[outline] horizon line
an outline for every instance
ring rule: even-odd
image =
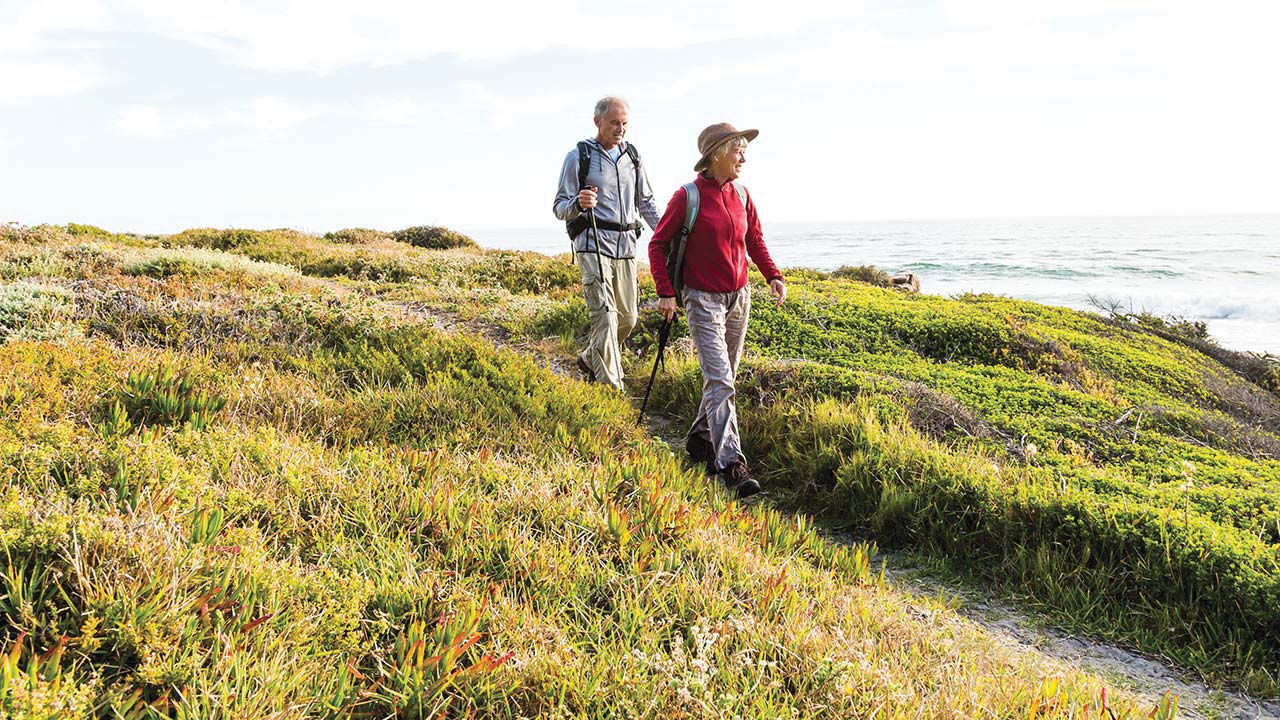
[[[1128,213],[1001,215],[864,218],[856,219],[770,219],[765,224],[840,224],[885,223],[951,222],[960,221],[1065,220],[1114,219],[1202,218],[1280,217],[1280,210],[1262,210],[1254,211],[1152,213],[1148,212]],[[468,227],[478,230],[526,230],[543,228],[544,224],[530,225],[502,224],[486,225],[471,223],[458,223],[459,227]],[[560,223],[545,224],[548,227],[558,227]]]
[[[949,222],[1103,220],[1228,218],[1280,218],[1280,210],[1250,211],[1159,213],[1129,213],[1065,214],[993,215],[916,217],[894,217],[851,219],[775,219],[766,221],[765,225],[800,225]],[[171,231],[139,230],[135,228],[120,230],[106,228],[109,232],[160,235],[175,234],[191,229],[212,227],[220,229],[291,229],[311,233],[339,230],[344,228],[315,229],[312,223],[303,222],[267,228],[260,228],[237,224],[223,225],[197,224]],[[562,223],[552,220],[545,223],[531,224],[486,224],[463,222],[426,222],[421,224],[437,225],[470,231],[562,230]],[[38,222],[31,224],[12,218],[0,219],[0,225],[14,224],[27,227],[43,225],[65,225],[70,223],[99,225],[69,220],[60,223]],[[370,227],[366,223],[348,227]]]

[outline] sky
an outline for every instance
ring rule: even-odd
[[[1273,0],[1200,2],[1176,0],[1027,0],[642,2],[436,2],[293,0],[0,0],[0,223],[90,223],[116,231],[168,233],[191,227],[291,227],[318,232],[348,227],[398,228],[431,223],[465,228],[554,226],[551,208],[562,161],[578,140],[593,135],[592,105],[603,94],[623,95],[631,104],[629,139],[640,149],[660,206],[693,174],[698,132],[715,121],[759,129],[742,176],[766,221],[805,221],[1280,212],[1280,42],[1280,4]]]

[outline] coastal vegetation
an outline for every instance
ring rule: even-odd
[[[1121,640],[1274,697],[1280,665],[1280,399],[1276,360],[1236,353],[1234,369],[1219,361],[1222,349],[1164,323],[1115,319],[992,296],[939,297],[906,295],[799,271],[791,275],[789,303],[781,308],[756,303],[739,397],[748,453],[767,474],[777,502],[865,531],[885,546],[908,546],[1023,598],[1072,628]],[[656,390],[658,407],[688,419],[696,410],[699,387],[696,362],[691,358],[669,364],[668,380]]]
[[[1276,695],[1280,540],[1279,405],[1263,358],[1254,377],[1138,323],[992,297],[916,297],[809,270],[789,273],[790,301],[779,309],[757,301],[739,396],[749,456],[772,493],[766,503],[739,504],[640,426],[628,397],[551,372],[586,321],[575,270],[566,259],[461,246],[437,250],[399,234],[352,228],[322,237],[299,232],[207,229],[150,237],[72,225],[0,230],[0,718],[425,717],[1174,717],[1176,699],[1144,705],[1090,676],[1002,645],[936,600],[910,595],[886,583],[875,560],[879,546],[904,547],[950,571],[970,574],[1071,626],[1131,643],[1265,695]],[[695,360],[678,340],[653,393],[657,409],[681,423],[694,410],[699,391]],[[631,388],[643,388],[654,338],[642,328],[627,353]]]
[[[1073,629],[1118,640],[1266,696],[1280,694],[1280,364],[1276,358],[1220,349],[1194,324],[1142,314],[1100,316],[993,296],[934,297],[883,290],[883,274],[872,268],[843,268],[832,273],[789,271],[790,301],[780,309],[757,301],[738,396],[749,455],[779,506],[809,512],[889,546],[910,548],[950,570],[976,576]],[[585,308],[571,293],[536,308],[520,302],[500,303],[507,328],[533,342],[551,335],[568,351],[574,331],[585,324]],[[700,396],[700,375],[687,343],[664,368],[651,403],[683,424],[691,420]],[[645,383],[654,332],[635,335],[629,373],[632,388]],[[469,310],[478,317],[495,305],[489,297]],[[652,284],[642,280],[642,293],[652,298]]]

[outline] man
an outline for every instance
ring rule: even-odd
[[[709,469],[721,476],[725,485],[743,498],[761,491],[758,481],[753,479],[743,456],[736,409],[736,378],[751,309],[751,289],[748,283],[748,257],[763,274],[778,305],[786,300],[786,285],[765,244],[757,207],[745,188],[737,182],[745,162],[747,144],[759,135],[756,129],[739,131],[727,122],[706,127],[696,140],[700,157],[694,168],[697,177],[674,194],[649,244],[650,268],[659,298],[658,309],[670,323],[677,309],[677,290],[680,294],[704,380],[703,394],[699,412],[687,436],[686,447],[692,460],[708,463]],[[697,214],[687,238],[678,277],[669,277],[666,262],[669,244],[680,241],[689,202],[696,202]]]
[[[636,242],[641,232],[640,217],[652,229],[657,226],[659,214],[636,148],[623,140],[627,130],[629,107],[623,99],[609,96],[597,101],[594,112],[595,137],[581,142],[565,158],[553,208],[556,218],[566,221],[578,267],[582,275],[583,289],[590,320],[587,348],[578,358],[578,368],[588,379],[624,389],[620,346],[637,324]]]

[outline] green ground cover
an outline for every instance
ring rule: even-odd
[[[560,345],[581,311],[565,261],[527,254],[417,248],[369,231],[348,231],[330,240],[288,231],[194,231],[166,238],[117,235],[86,226],[0,229],[0,718],[565,717],[1103,717],[1101,681],[1002,646],[937,602],[903,594],[885,585],[870,563],[873,546],[830,542],[806,518],[762,505],[740,506],[634,425],[634,406],[617,393],[556,376],[529,359],[472,334],[435,331],[413,309],[450,307],[464,318],[496,312],[510,332]],[[1153,711],[1112,693],[1110,709],[1118,717],[1173,717],[1172,701]]]
[[[1280,661],[1280,412],[1274,363],[1245,363],[1247,374],[1230,369],[1193,342],[1176,342],[1136,326],[1074,311],[992,296],[912,296],[802,271],[793,274],[788,303],[781,308],[756,302],[739,398],[750,458],[765,472],[779,502],[868,529],[880,543],[917,547],[1030,599],[1073,627],[1122,639],[1266,695],[1276,695]],[[699,395],[696,363],[687,358],[674,364],[658,398],[659,408],[689,418]]]

